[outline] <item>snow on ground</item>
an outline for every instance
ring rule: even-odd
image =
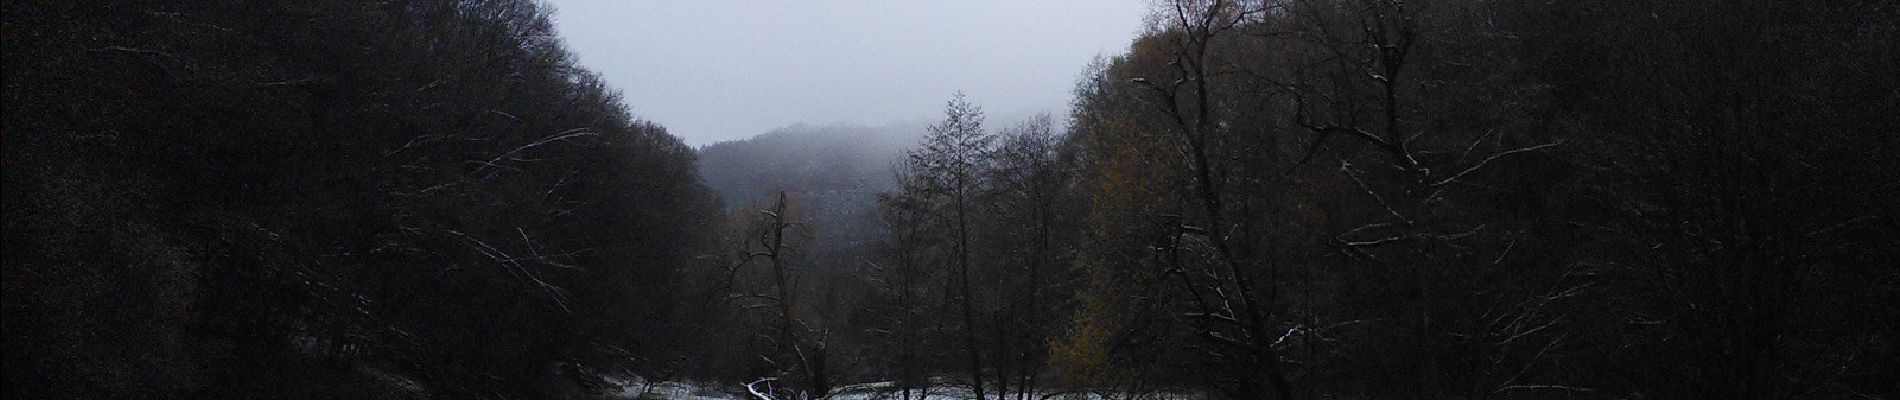
[[[744,394],[744,387],[739,383],[722,384],[666,381],[653,382],[637,377],[625,378],[611,376],[608,380],[622,388],[618,397],[629,399],[666,400],[757,400]],[[1152,392],[1133,395],[1116,392],[1063,390],[1037,390],[1031,400],[1205,400],[1205,396],[1189,392]],[[813,400],[902,400],[894,382],[870,382],[837,386],[826,398]],[[974,400],[975,396],[968,386],[952,384],[937,378],[936,384],[927,388],[913,389],[910,400]],[[1016,393],[1011,393],[1005,400],[1016,400]]]
[[[629,399],[700,400],[750,400],[724,391],[720,386],[689,382],[669,381],[649,381],[640,377],[606,377],[607,381],[621,388],[618,397]],[[735,389],[740,387],[736,384],[731,384]]]

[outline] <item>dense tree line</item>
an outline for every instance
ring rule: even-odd
[[[891,381],[888,396],[921,399],[929,389],[942,396],[942,383],[968,384],[993,396],[1033,396],[1038,379],[1046,376],[1047,345],[1069,324],[1072,294],[1081,279],[1068,265],[1075,255],[1081,219],[1073,181],[1076,154],[1049,115],[1030,116],[1000,129],[991,128],[981,107],[959,96],[949,103],[944,119],[926,127],[892,132],[893,128],[807,127],[786,128],[745,140],[720,143],[701,148],[705,179],[729,200],[722,247],[694,276],[705,301],[695,314],[708,316],[695,358],[700,367],[688,374],[743,382],[765,377],[780,378],[772,388],[781,396],[822,395],[845,383]]]
[[[576,66],[534,1],[308,2],[187,1],[91,2],[9,0],[4,8],[5,368],[7,398],[553,397],[585,388],[606,371],[671,369],[675,293],[681,270],[701,248],[719,206],[697,180],[693,152],[660,127],[634,118],[596,76]]]
[[[1090,277],[1083,314],[1056,355],[1077,378],[1092,384],[1186,386],[1237,398],[1373,397],[1378,398],[1850,398],[1893,395],[1893,337],[1900,186],[1900,79],[1900,9],[1883,2],[1670,2],[1311,1],[1177,1],[1159,6],[1154,26],[1126,54],[1103,62],[1079,88],[1071,139],[1085,149],[1078,185],[1089,194],[1090,239],[1078,264]]]
[[[940,386],[947,374],[986,396],[1034,396],[1035,379],[1044,375],[1047,340],[1058,336],[1067,320],[1069,289],[1079,278],[1064,265],[1073,255],[1080,220],[1071,185],[1074,149],[1063,142],[1049,116],[1036,116],[1000,131],[987,127],[983,110],[960,95],[947,104],[944,119],[924,129],[916,148],[887,163],[881,182],[891,182],[870,203],[824,203],[826,195],[801,187],[816,213],[785,214],[783,204],[764,213],[764,226],[775,226],[783,217],[810,222],[816,214],[841,215],[838,208],[874,215],[856,236],[870,238],[861,242],[827,244],[822,233],[806,235],[797,247],[824,249],[830,256],[804,258],[809,279],[821,287],[806,295],[824,297],[803,302],[805,319],[830,321],[817,328],[801,323],[807,331],[830,339],[825,346],[851,364],[834,366],[846,381],[891,381],[890,397],[921,398]],[[833,382],[812,381],[787,387],[822,395]],[[762,252],[739,252],[738,258],[757,253],[779,265],[771,244]],[[758,243],[775,242],[781,234],[768,234]],[[815,175],[829,179],[865,174]],[[808,232],[826,229],[823,223],[807,227]],[[768,302],[792,301],[786,296]]]
[[[848,265],[855,262],[861,249],[877,238],[875,208],[878,195],[895,188],[892,167],[921,136],[923,124],[898,124],[870,127],[839,124],[819,126],[799,125],[782,128],[744,140],[727,141],[704,146],[698,150],[702,176],[707,186],[724,199],[728,212],[755,218],[757,210],[773,208],[778,192],[784,191],[794,208],[800,210],[799,221],[812,236],[810,245],[800,250],[817,263]]]
[[[1900,7],[1883,1],[1527,2],[1504,0],[1179,0],[1160,2],[1126,53],[1098,59],[1078,82],[1070,114],[998,122],[960,93],[929,126],[799,126],[695,150],[629,112],[597,76],[575,65],[534,0],[88,3],[12,0],[5,3],[3,148],[5,393],[20,398],[574,398],[611,390],[605,378],[710,379],[736,394],[788,399],[862,389],[905,400],[950,394],[1026,400],[1093,391],[1112,396],[1181,391],[1217,398],[1892,398],[1900,273],[1900,28]]]
[[[707,185],[723,199],[725,218],[716,225],[715,249],[689,266],[683,312],[699,316],[685,365],[673,377],[712,379],[724,382],[748,382],[764,377],[783,377],[771,389],[791,397],[798,392],[823,392],[822,387],[851,382],[872,375],[878,367],[861,356],[876,353],[850,309],[867,303],[861,273],[868,267],[863,258],[878,239],[877,195],[894,187],[891,166],[920,135],[921,123],[874,126],[802,124],[778,129],[747,139],[715,143],[699,148],[700,173]]]
[[[1884,398],[1892,395],[1897,272],[1887,265],[1900,254],[1900,116],[1900,9],[1881,2],[1567,3],[1306,0],[1162,2],[1129,53],[1100,60],[1080,81],[1066,135],[1033,123],[1001,130],[985,125],[981,109],[959,95],[913,150],[878,207],[881,243],[848,251],[864,262],[813,263],[810,269],[847,268],[871,292],[812,306],[808,314],[870,316],[845,325],[875,333],[846,340],[878,344],[850,354],[884,367],[850,372],[855,379],[894,381],[893,398],[912,398],[947,381],[993,398],[1083,390],[1135,393],[1182,390],[1229,398]]]
[[[1002,116],[1014,126],[996,131],[975,120],[960,127],[966,139],[983,141],[965,147],[965,226],[970,254],[987,258],[956,265],[957,248],[946,244],[948,210],[924,180],[934,176],[918,157],[942,156],[910,147],[947,139],[931,134],[948,128],[917,123],[896,123],[872,127],[795,125],[747,139],[712,144],[699,149],[703,178],[725,201],[727,217],[720,227],[719,250],[693,267],[689,314],[703,316],[685,376],[743,382],[777,376],[770,389],[785,397],[823,394],[836,385],[891,380],[911,389],[891,396],[918,396],[946,371],[969,371],[969,347],[980,347],[978,357],[1008,362],[989,379],[1028,382],[1041,375],[1043,346],[1066,326],[1066,316],[1028,311],[1061,307],[1071,293],[1058,285],[1077,280],[1065,265],[1077,221],[1067,185],[1072,153],[1060,138],[1059,127],[1047,116]],[[965,296],[961,274],[947,275],[958,265],[971,265],[973,296]],[[973,305],[970,320],[961,320],[965,297]],[[985,331],[965,336],[961,327],[973,325]]]
[[[885,367],[858,377],[896,382],[897,399],[948,380],[986,396],[1095,388],[1116,392],[1195,391],[1230,398],[1879,398],[1891,395],[1896,272],[1900,195],[1900,78],[1900,8],[1878,2],[1679,4],[1523,4],[1519,2],[1235,2],[1159,3],[1149,30],[1123,55],[1099,61],[1078,86],[1067,135],[1023,135],[1040,127],[987,128],[977,105],[955,98],[912,153],[880,207],[883,243],[860,253],[873,268],[858,277],[877,292],[812,310],[823,315],[875,315],[856,319]]]

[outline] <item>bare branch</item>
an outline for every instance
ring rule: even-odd
[[[552,143],[566,140],[578,137],[592,136],[597,134],[586,127],[570,129],[535,141],[518,147],[512,150],[503,153],[485,162],[481,162],[485,167],[490,166],[504,168],[498,163],[516,154],[533,148]],[[477,172],[481,172],[478,168]]]
[[[1509,155],[1539,150],[1560,145],[1566,142],[1560,139],[1554,142],[1506,151],[1495,154],[1483,160],[1468,168],[1442,180],[1429,184],[1430,187],[1438,187],[1448,185],[1469,174],[1481,169],[1490,163],[1498,159]]]
[[[744,385],[749,393],[759,400],[776,400],[769,393],[769,388],[765,391],[761,391],[758,387],[759,384],[778,380],[774,377],[767,377],[747,383]]]
[[[1573,392],[1591,392],[1596,390],[1595,388],[1579,387],[1556,385],[1513,385],[1499,388],[1493,392],[1494,394],[1510,390],[1559,390]]]
[[[1401,214],[1395,209],[1381,196],[1366,183],[1363,180],[1349,162],[1342,159],[1341,161],[1340,170],[1346,172],[1355,183],[1359,187],[1374,199],[1376,203],[1386,210],[1389,214],[1403,222],[1408,226],[1414,225],[1413,221]]]

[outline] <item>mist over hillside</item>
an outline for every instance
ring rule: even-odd
[[[1151,2],[1145,26],[1126,41],[1075,15],[1106,11],[1091,3],[959,2],[952,8],[883,1],[714,8],[695,1],[593,15],[590,43],[665,44],[590,52],[586,60],[641,61],[631,72],[672,84],[618,86],[567,49],[547,0],[138,1],[7,0],[0,3],[0,244],[0,399],[1194,400],[1483,399],[1883,400],[1900,398],[1900,267],[1900,9],[1890,1],[1530,2],[1507,0],[1170,0]],[[796,124],[764,132],[683,132],[698,139],[758,135],[699,147],[642,109],[659,102],[684,113],[656,113],[683,127],[845,120],[900,122]],[[720,34],[653,29],[654,13]],[[1066,92],[1069,106],[1055,114],[1013,112],[1048,107]],[[1093,39],[1117,43],[1108,55],[1085,55]],[[753,109],[704,100],[746,95]],[[942,90],[940,103],[893,101]]]
[[[800,218],[817,236],[815,253],[827,258],[840,247],[862,246],[876,229],[874,218],[878,195],[893,192],[907,152],[917,148],[932,120],[917,120],[871,125],[835,123],[821,125],[801,124],[778,128],[746,139],[719,142],[698,148],[700,174],[707,186],[719,195],[728,213],[769,208],[779,192],[783,191],[802,214]],[[1027,112],[1014,112],[985,118],[992,127],[1018,124],[1038,114]]]
[[[931,120],[914,120],[871,125],[838,122],[827,124],[799,124],[778,128],[746,139],[723,141],[699,147],[700,172],[707,186],[720,194],[727,208],[767,204],[776,191],[789,190],[815,193],[878,193],[890,190],[905,153],[919,145]],[[1014,125],[1034,117],[1039,113],[1018,112],[986,116],[986,123],[992,126]],[[1067,125],[1057,125],[1058,134]]]
[[[720,196],[728,213],[740,213],[769,208],[779,192],[784,192],[799,213],[798,220],[817,236],[813,242],[817,247],[809,250],[815,257],[841,262],[849,261],[833,254],[843,248],[860,246],[875,235],[873,215],[878,195],[894,188],[895,168],[907,149],[915,145],[928,122],[886,124],[873,127],[847,124],[797,125],[777,129],[748,139],[716,143],[699,148],[700,174],[707,186]]]
[[[762,205],[777,191],[788,190],[810,193],[878,193],[891,188],[894,164],[920,139],[927,121],[872,126],[838,123],[823,125],[800,124],[776,129],[747,139],[721,142],[699,147],[700,172],[708,186],[721,195],[729,208]]]

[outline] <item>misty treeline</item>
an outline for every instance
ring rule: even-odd
[[[1083,75],[1068,119],[989,125],[974,100],[957,95],[914,147],[895,158],[866,157],[823,145],[851,132],[774,135],[705,148],[708,182],[753,182],[730,207],[723,273],[739,285],[718,287],[738,324],[730,340],[758,350],[726,358],[756,366],[735,380],[779,370],[783,389],[823,393],[840,382],[889,381],[896,399],[951,382],[987,396],[1032,399],[1055,393],[1197,392],[1222,398],[1892,398],[1900,220],[1900,8],[1884,2],[1722,2],[1710,4],[1474,1],[1315,1],[1164,1],[1126,54],[1102,59]],[[885,193],[856,213],[837,210],[839,188]],[[828,229],[852,230],[849,242],[814,239]],[[875,171],[889,164],[890,183],[841,171]],[[808,168],[869,159],[852,168]]]
[[[1102,58],[1081,75],[1069,115],[991,119],[974,99],[957,93],[929,126],[803,126],[695,150],[627,111],[615,92],[573,61],[535,0],[86,2],[7,0],[4,4],[4,165],[4,384],[8,398],[588,398],[618,393],[613,379],[705,380],[734,395],[790,399],[872,387],[891,400],[956,394],[1028,400],[1066,394],[1194,393],[1224,399],[1369,398],[1893,398],[1900,280],[1900,6],[1880,1],[1593,2],[1305,0],[1161,2],[1127,52]]]

